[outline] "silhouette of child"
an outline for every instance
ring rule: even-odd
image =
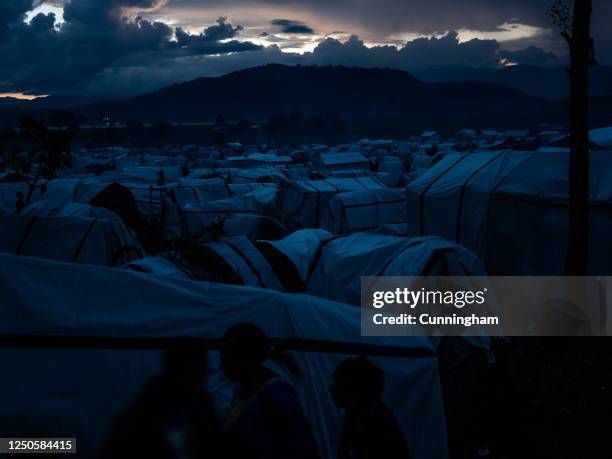
[[[293,388],[273,371],[262,365],[268,358],[283,364],[291,370],[295,368],[293,362],[287,354],[274,350],[264,332],[253,324],[240,324],[230,328],[223,337],[220,351],[222,368],[226,377],[236,385],[234,398],[225,419],[224,429],[227,434],[227,445],[234,450],[227,451],[228,457],[241,457],[253,459],[309,459],[319,457],[318,448],[312,432]]]

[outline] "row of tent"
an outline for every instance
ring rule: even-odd
[[[250,240],[243,236],[229,237],[217,242],[202,243],[197,250],[202,264],[210,268],[210,275],[217,274],[216,280],[223,283],[236,284],[275,290],[283,292],[306,293],[356,306],[360,305],[360,281],[363,276],[424,276],[433,275],[456,276],[478,276],[487,275],[483,265],[474,254],[458,245],[436,237],[409,238],[367,233],[356,233],[349,235],[335,235],[320,229],[310,229],[297,231],[279,240]],[[127,268],[163,277],[169,274],[169,264],[176,265],[171,276],[185,278],[185,271],[180,262],[152,256],[146,263],[132,262]],[[195,274],[188,273],[186,277],[197,278]]]
[[[221,281],[284,291],[305,292],[358,305],[359,278],[368,275],[425,275],[436,271],[452,275],[480,275],[484,270],[475,256],[460,246],[434,237],[412,239],[408,238],[362,233],[335,236],[321,229],[302,230],[289,234],[288,230],[269,217],[246,214],[229,220],[226,228],[230,234],[218,242],[201,242],[201,250],[216,259],[216,270],[227,275]],[[133,232],[112,212],[103,208],[74,203],[59,207],[37,203],[21,215],[5,214],[0,216],[0,232],[6,235],[0,241],[0,251],[21,255],[28,255],[70,262],[108,266],[117,266],[136,261],[144,257],[145,253]],[[155,263],[151,263],[147,272],[156,274]],[[161,262],[162,274],[168,262]]]
[[[177,183],[158,187],[141,183],[119,183],[102,179],[66,179],[49,182],[46,194],[33,196],[52,207],[75,202],[107,208],[118,214],[128,228],[155,228],[167,238],[184,236],[196,239],[209,233],[213,227],[221,225],[226,236],[246,235],[252,240],[283,237],[288,232],[306,228],[322,228],[334,234],[351,234],[364,231],[410,237],[433,235],[464,245],[482,259],[490,274],[562,274],[567,240],[568,204],[568,152],[501,151],[448,155],[404,188],[391,188],[372,176],[289,181],[285,183],[229,183],[224,176],[181,179]],[[590,155],[591,171],[590,274],[609,273],[612,223],[610,211],[612,199],[612,155],[606,151],[593,151]],[[14,196],[16,188],[24,184],[6,183],[0,185],[0,202],[8,202],[7,194]],[[258,177],[260,173],[244,169],[240,173]],[[3,208],[11,213],[10,205]]]

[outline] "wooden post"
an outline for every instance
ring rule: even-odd
[[[567,275],[579,276],[587,274],[589,239],[589,115],[588,68],[591,62],[592,54],[592,42],[590,36],[590,19],[592,8],[592,0],[574,0],[571,36],[564,34],[570,49],[571,65],[569,70],[570,78],[570,146],[569,169],[569,214],[568,243],[565,267]]]

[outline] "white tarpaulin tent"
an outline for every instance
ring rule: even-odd
[[[322,241],[332,237],[332,234],[322,229],[307,229],[297,231],[282,239],[277,241],[264,241],[271,246],[281,254],[285,256],[292,262],[296,269],[302,282],[306,282],[310,267],[317,253],[318,248]]]
[[[28,185],[24,182],[10,182],[6,183],[0,183],[0,214],[4,212],[15,213],[17,200],[16,195],[19,192],[23,193],[24,199],[28,191]],[[40,198],[40,189],[38,188],[33,192],[32,201],[34,201]]]
[[[50,180],[45,187],[45,192],[39,195],[38,199],[52,205],[60,205],[72,201],[73,193],[76,186],[81,182],[82,178],[61,178],[59,179]]]
[[[181,234],[182,216],[182,211],[190,205],[200,206],[232,196],[231,191],[223,179],[217,177],[205,180],[182,179],[175,183],[162,186],[158,186],[141,183],[125,183],[91,180],[83,181],[75,188],[74,201],[84,203],[89,203],[116,211],[127,224],[134,226],[145,224],[153,228],[162,228],[166,235],[170,237]]]
[[[386,187],[372,177],[361,177],[359,178],[332,178],[321,180],[293,181],[279,192],[280,205],[283,216],[283,221],[290,230],[320,227],[321,220],[327,211],[327,206],[330,199],[335,195],[341,192],[382,189]]]
[[[612,147],[612,126],[610,127],[601,128],[597,129],[593,129],[589,131],[589,138],[592,143],[594,143],[603,148]]]
[[[308,340],[305,342],[345,343],[358,352],[363,345],[376,346],[377,352],[387,349],[426,353],[431,356],[409,358],[392,356],[370,358],[383,369],[385,376],[384,399],[397,418],[415,458],[444,459],[448,456],[443,406],[434,340],[419,338],[361,337],[360,332],[360,312],[357,308],[304,295],[291,295],[259,289],[162,278],[145,274],[92,266],[79,266],[38,259],[0,254],[0,289],[2,293],[0,334],[133,338],[188,337],[218,339],[233,324],[247,322],[257,323],[271,338]],[[147,379],[159,370],[161,353],[155,350],[34,348],[0,348],[3,376],[0,380],[0,393],[4,394],[0,409],[0,433],[15,437],[78,437],[79,458],[94,458],[99,451],[112,421]],[[323,458],[335,458],[341,426],[341,412],[333,405],[329,392],[332,370],[346,355],[316,349],[310,352],[291,352],[302,376],[291,378],[314,432]],[[232,392],[220,374],[217,353],[211,352],[209,388],[217,408],[226,408]]]
[[[182,180],[176,185],[171,185],[174,199],[178,205],[183,206],[188,203],[203,203],[231,197],[233,194],[225,181],[219,177],[203,180]]]
[[[339,169],[362,168],[367,168],[369,164],[369,160],[361,152],[335,152],[333,153],[320,153],[318,158],[313,158],[313,164],[317,167],[324,170]]]
[[[327,210],[322,219],[322,228],[336,234],[372,230],[384,224],[402,223],[407,221],[407,212],[406,195],[404,190],[382,189],[340,193],[332,197],[328,203]]]
[[[262,239],[278,240],[288,235],[288,229],[277,220],[273,218],[265,216],[253,214],[237,214],[224,221],[223,232],[223,236],[244,236],[251,241]]]
[[[266,259],[282,283],[287,292],[304,292],[306,280],[311,266],[318,252],[319,247],[322,241],[332,237],[331,233],[321,229],[306,229],[297,231],[279,240],[256,240],[255,245]]]
[[[337,178],[355,178],[371,176],[373,175],[369,169],[339,169],[337,170],[333,170],[329,172],[330,177]]]
[[[227,178],[229,183],[234,184],[263,183],[273,183],[281,185],[286,184],[288,180],[281,170],[273,166],[263,166],[259,167],[251,167],[243,169],[232,168],[226,169],[221,173]]]
[[[206,179],[211,178],[217,176],[217,175],[213,169],[207,168],[202,168],[204,169],[197,168],[199,169],[194,169],[190,171],[190,172],[187,176],[187,178],[192,179]]]
[[[254,245],[244,236],[228,237],[220,241],[207,244],[207,246],[223,259],[238,276],[241,280],[243,285],[258,287],[280,291],[284,291],[283,285],[264,257]]]
[[[266,187],[274,187],[276,190],[276,184],[253,182],[255,183],[241,183],[235,184],[235,183],[227,185],[231,191],[233,196],[241,196],[249,193],[259,188]]]
[[[101,207],[92,206],[87,204],[71,202],[61,205],[50,204],[44,201],[37,201],[23,208],[20,214],[32,217],[42,218],[61,217],[77,217],[112,220],[121,225],[123,225],[121,218],[111,210]]]
[[[186,280],[191,279],[189,273],[171,260],[161,256],[150,256],[130,262],[121,267],[127,270],[149,274],[166,278],[177,278]]]
[[[203,204],[187,204],[181,211],[181,233],[185,236],[196,237],[200,237],[209,229],[212,224],[223,222],[228,219],[241,214],[257,214],[258,210],[255,201],[251,199],[245,199],[243,195],[232,198],[224,199]]]
[[[60,205],[72,201],[73,194],[73,190],[82,179],[78,178],[68,178],[64,179],[57,179],[49,181],[46,185],[45,193],[42,193],[40,185],[35,188],[32,194],[30,202],[43,201],[51,205]],[[26,198],[28,191],[28,185],[24,182],[10,182],[8,183],[0,183],[0,210],[14,213],[16,209],[16,193],[21,192]]]
[[[306,293],[354,305],[361,305],[361,276],[412,276],[443,275],[447,276],[486,275],[484,268],[476,256],[466,249],[454,243],[435,237],[413,238],[405,238],[365,233],[356,233],[346,236],[338,236],[322,241],[306,282]]]
[[[453,154],[447,156],[407,187],[410,235],[436,235],[465,245],[483,260],[490,275],[555,275],[563,273],[567,243],[569,172],[567,152],[541,152],[504,151],[475,153],[467,155]],[[590,156],[590,233],[589,274],[611,274],[610,255],[612,251],[612,153],[607,151],[591,151]]]
[[[255,214],[276,217],[277,211],[276,199],[277,193],[277,187],[272,183],[265,186],[255,187],[250,191],[244,194],[209,202],[188,203],[176,212],[168,212],[169,221],[176,225],[180,214],[182,234],[186,236],[201,236],[208,225],[216,221],[226,219],[241,214]],[[175,216],[170,221],[170,216]]]
[[[156,183],[159,177],[160,171],[163,172],[163,176],[166,181],[178,179],[182,177],[182,172],[180,164],[175,166],[146,166],[126,167],[122,168],[119,174],[119,179],[129,181],[140,181],[150,183]]]
[[[1,215],[0,220],[0,251],[20,255],[28,255],[68,262],[111,266],[115,266],[143,257],[144,252],[136,236],[121,223],[114,220],[77,217],[61,217],[41,218],[16,215]]]

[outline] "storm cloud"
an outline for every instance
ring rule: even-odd
[[[374,2],[367,0],[218,0],[53,0],[54,5],[63,6],[63,22],[52,13],[35,15],[26,23],[25,16],[42,2],[33,0],[12,0],[0,3],[0,92],[23,92],[41,94],[85,93],[101,97],[124,97],[201,76],[215,76],[235,70],[268,63],[386,67],[409,70],[431,66],[498,67],[505,63],[554,66],[564,64],[564,48],[546,13],[550,0],[508,0],[492,2],[488,0],[431,0],[426,7],[415,1],[381,0]],[[594,0],[593,28],[599,60],[604,63],[611,61],[611,33],[601,28],[602,17],[612,9],[609,2]],[[355,34],[339,36],[339,29]]]
[[[290,20],[286,19],[275,19],[269,22],[274,26],[279,27],[282,33],[291,34],[312,34],[315,32],[314,29],[299,21]]]
[[[233,53],[260,49],[259,45],[234,39],[242,28],[233,25],[224,18],[219,18],[216,23],[206,28],[200,34],[189,34],[179,28],[174,29],[164,22],[146,20],[137,13],[158,8],[165,2],[161,0],[111,0],[103,2],[96,0],[74,0],[65,5],[63,23],[60,28],[56,27],[56,17],[52,14],[38,14],[28,23],[24,22],[24,15],[32,6],[32,2],[21,2],[21,8],[12,7],[4,16],[4,38],[0,43],[0,92],[13,91],[44,93],[68,90],[85,90],[97,74],[109,69],[132,65],[136,62],[153,64],[198,55]],[[137,14],[131,19],[125,14]]]
[[[560,65],[566,61],[566,57],[560,58],[553,53],[530,45],[529,47],[521,50],[501,50],[499,55],[510,63],[521,65],[548,66]]]

